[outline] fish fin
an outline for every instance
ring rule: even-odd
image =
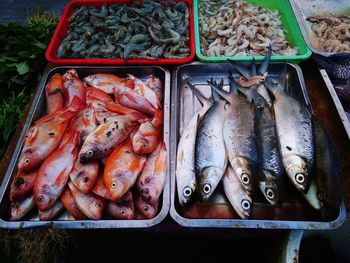
[[[212,95],[213,101],[216,101],[220,99],[221,97],[225,99],[226,100],[225,96],[224,98],[224,93],[220,93],[224,90],[222,89],[223,85],[223,78],[218,84],[212,77],[211,79],[207,81],[210,86],[212,91]]]
[[[268,68],[269,64],[271,58],[272,50],[271,46],[270,46],[266,55],[260,67],[259,66],[258,73],[259,75],[263,75],[267,73]]]
[[[209,100],[195,87],[196,86],[192,84],[188,78],[186,81],[188,85],[188,87],[197,98],[203,107],[204,106],[211,104]]]
[[[229,59],[228,58],[228,62],[240,73],[247,79],[251,78],[252,76],[252,74],[248,68],[242,64],[237,63]]]
[[[251,67],[251,71],[253,76],[257,75],[257,67],[255,59],[255,57],[253,57]]]

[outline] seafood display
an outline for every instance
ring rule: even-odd
[[[256,200],[264,199],[264,205],[281,208],[285,202],[290,202],[291,193],[314,209],[321,212],[325,208],[339,208],[342,199],[340,178],[341,168],[334,144],[328,131],[312,114],[309,108],[289,91],[285,83],[287,72],[285,63],[273,74],[269,74],[269,62],[271,54],[270,50],[259,68],[253,60],[252,66],[231,62],[227,80],[223,79],[207,79],[207,85],[199,84],[196,78],[188,78],[184,80],[185,85],[203,107],[198,111],[194,111],[194,115],[185,122],[178,143],[175,173],[178,199],[180,205],[185,207],[193,205],[197,202],[208,202],[215,191],[222,191],[239,217],[246,220],[251,216]],[[211,100],[204,95],[204,90],[211,91]],[[218,187],[220,182],[223,187]],[[284,200],[288,194],[288,200]]]
[[[227,57],[236,56],[259,56],[266,55],[270,46],[274,55],[290,56],[299,54],[298,48],[291,46],[285,36],[286,31],[283,29],[280,15],[278,10],[271,10],[250,4],[244,1],[232,0],[211,1],[205,0],[200,2],[199,9],[200,41],[202,54],[211,57],[218,57],[223,56]]]
[[[312,33],[312,42],[315,47],[319,50],[326,52],[350,52],[350,16],[336,16],[330,13],[326,14],[314,15],[307,17],[307,20],[312,23],[311,27]]]
[[[53,220],[63,213],[67,213],[72,220],[130,219],[139,218],[151,219],[157,215],[161,196],[167,180],[167,150],[162,138],[163,120],[163,111],[161,101],[163,94],[163,83],[156,75],[149,75],[144,81],[131,74],[121,77],[110,74],[94,74],[80,80],[77,70],[72,69],[61,75],[56,72],[46,84],[45,91],[47,106],[46,115],[40,118],[28,129],[18,161],[17,171],[12,180],[9,194],[11,202],[11,220],[15,221],[20,220],[33,210],[37,210],[40,220],[44,221]]]
[[[162,2],[148,0],[141,2],[132,1],[131,5],[122,3],[96,6],[82,5],[76,9],[69,19],[68,31],[60,45],[57,51],[57,58],[107,58],[134,59],[158,59],[162,58],[173,59],[177,59],[189,57],[190,53],[189,19],[190,15],[189,8],[185,2]]]

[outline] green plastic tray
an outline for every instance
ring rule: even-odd
[[[298,63],[309,58],[312,53],[308,48],[300,29],[292,8],[288,0],[246,0],[248,3],[264,7],[270,9],[276,9],[281,13],[282,27],[288,31],[285,34],[285,35],[290,44],[299,48],[299,55],[291,56],[284,56],[278,55],[271,58],[272,61],[283,61],[295,63]],[[218,62],[227,61],[228,58],[233,60],[240,61],[252,61],[253,56],[236,56],[228,57],[223,56],[219,57],[212,57],[206,56],[201,53],[200,37],[199,32],[199,6],[200,0],[194,0],[195,37],[196,47],[196,54],[199,60],[206,62]],[[254,56],[257,61],[263,60],[264,56]]]

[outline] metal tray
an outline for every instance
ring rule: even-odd
[[[314,53],[322,55],[326,57],[338,53],[336,52],[327,52],[317,49],[317,47],[312,41],[318,42],[316,37],[311,29],[311,22],[307,21],[306,18],[311,15],[324,13],[329,12],[333,13],[335,15],[350,15],[350,4],[349,0],[290,0],[292,7],[296,17],[301,29],[304,39],[308,46]]]
[[[176,188],[175,178],[177,145],[180,135],[192,116],[201,106],[189,89],[185,88],[186,84],[185,79],[190,78],[192,83],[196,84],[208,97],[210,94],[210,89],[206,82],[211,77],[217,80],[224,78],[226,86],[228,84],[227,79],[231,65],[227,63],[214,63],[210,64],[200,63],[191,63],[177,68],[174,72],[173,79],[171,119],[171,153],[171,204],[170,213],[173,219],[182,226],[191,227],[259,228],[270,229],[332,229],[341,226],[344,222],[346,215],[344,203],[339,209],[327,210],[323,217],[319,213],[309,206],[301,195],[291,184],[288,179],[286,181],[285,202],[282,208],[276,209],[268,205],[261,194],[257,192],[254,197],[254,203],[252,215],[248,220],[241,220],[231,207],[221,188],[221,184],[207,203],[196,200],[186,207],[182,208],[179,203]],[[291,95],[304,103],[311,108],[303,76],[300,67],[296,65],[287,63],[287,89]],[[270,63],[269,70],[269,74],[279,74],[282,63]]]
[[[109,228],[109,229],[122,228],[145,228],[158,224],[167,216],[170,206],[170,149],[169,145],[170,93],[170,75],[169,71],[157,66],[145,66],[141,67],[135,66],[122,67],[90,66],[64,66],[56,67],[46,72],[38,88],[27,118],[17,144],[0,189],[0,228],[16,229],[19,228],[37,228],[50,227],[66,229]],[[52,75],[56,73],[62,74],[72,68],[77,70],[80,78],[96,73],[111,73],[124,76],[129,72],[142,79],[151,73],[160,78],[164,84],[163,108],[164,112],[163,136],[168,152],[168,166],[167,171],[168,177],[161,199],[158,215],[154,219],[130,220],[67,220],[67,216],[63,215],[51,221],[39,221],[37,212],[33,211],[20,221],[9,221],[10,202],[9,197],[9,191],[13,174],[16,170],[17,162],[23,142],[25,134],[32,123],[44,114],[46,108],[45,95],[45,85]]]
[[[320,69],[319,70],[324,81],[331,96],[335,106],[337,110],[344,127],[347,134],[350,140],[350,120],[345,111],[341,102],[329,77],[325,69]]]

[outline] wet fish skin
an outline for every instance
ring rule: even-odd
[[[72,104],[73,99],[76,97],[80,99],[85,105],[86,97],[86,88],[83,83],[78,77],[77,71],[74,69],[70,69],[62,76],[63,82],[63,92],[65,100],[65,107],[70,107],[68,106]]]
[[[331,135],[324,125],[320,121],[313,117],[313,127],[315,143],[315,170],[314,168],[315,177],[318,187],[318,197],[323,201],[335,208],[340,207],[342,201],[343,193],[343,189],[341,183],[341,163],[334,143],[332,139]]]
[[[214,101],[212,105],[203,116],[200,121],[197,132],[197,138],[195,152],[195,168],[198,173],[199,189],[199,194],[203,200],[208,200],[216,188],[222,177],[226,168],[227,163],[227,159],[223,135],[223,130],[225,111],[224,105],[225,107],[226,102],[218,97],[215,92],[212,92],[213,100]],[[210,81],[211,87],[218,85]],[[219,86],[223,87],[223,80]]]
[[[81,142],[83,143],[88,135],[93,132],[96,128],[97,126],[97,122],[95,114],[92,107],[87,107],[78,113],[73,119],[70,126],[70,129],[74,129],[80,133]]]
[[[276,129],[278,137],[283,165],[287,174],[295,187],[301,192],[306,193],[311,182],[311,172],[314,162],[314,149],[311,114],[308,108],[292,97],[286,94],[281,84],[277,80],[269,79],[266,82],[267,88],[274,94],[275,100],[273,105],[275,113],[276,123]],[[285,72],[280,75],[283,82],[285,77]]]
[[[67,186],[61,195],[60,198],[60,199],[64,207],[72,217],[76,220],[84,220],[88,218],[79,210],[79,209],[77,205],[71,192]]]
[[[252,210],[253,204],[250,192],[245,189],[242,185],[234,171],[229,164],[223,176],[222,181],[224,191],[232,206],[238,215],[243,219],[247,219],[250,215]]]
[[[133,196],[131,192],[129,191],[118,201],[117,202],[113,202],[111,201],[106,204],[106,213],[113,217],[117,219],[130,220],[134,219],[134,209]]]
[[[153,90],[157,97],[159,101],[161,101],[163,96],[163,87],[162,82],[159,78],[152,74],[150,74],[147,78],[144,83],[152,90]]]
[[[93,101],[100,101],[104,103],[113,102],[113,100],[110,95],[99,89],[92,87],[87,87],[86,90],[86,101],[87,105],[91,105]]]
[[[69,178],[70,171],[71,171],[74,165],[75,159],[76,161],[78,151],[77,147],[79,139],[79,133],[72,131],[69,139],[67,143],[55,150],[44,162],[41,166],[36,177],[33,188],[35,201],[40,211],[44,211],[52,207],[63,191],[66,184]]]
[[[122,144],[112,152],[112,154],[108,157],[104,171],[104,181],[107,188],[111,196],[111,200],[116,201],[126,194],[135,183],[137,179],[144,167],[146,163],[146,156],[136,154],[133,152],[131,140],[128,139]]]
[[[150,203],[146,201],[139,195],[138,196],[137,194],[135,203],[138,210],[142,215],[146,217],[146,219],[151,219],[155,217],[158,211],[159,201],[157,199],[155,203]]]
[[[94,186],[92,190],[92,192],[98,195],[107,200],[112,200],[110,193],[105,184],[104,180],[103,171],[100,171]]]
[[[48,209],[44,211],[40,211],[39,209],[39,219],[42,221],[47,221],[52,219],[60,213],[63,209],[63,205],[61,201],[59,200],[57,200],[53,206]]]
[[[20,200],[24,198],[30,194],[33,189],[34,185],[34,182],[38,171],[37,170],[33,170],[33,171],[25,173],[20,172],[18,171],[14,178],[13,178],[10,189],[10,200],[13,201]]]
[[[79,162],[81,161],[77,158],[74,165],[72,170],[70,173],[70,179],[75,186],[81,191],[84,193],[88,193],[94,186],[97,178],[99,166],[98,161],[93,161],[83,164]]]
[[[101,219],[105,204],[105,200],[91,192],[87,194],[85,194],[81,192],[70,182],[68,182],[68,186],[75,201],[80,211],[86,215],[89,219],[97,220]]]
[[[307,201],[313,208],[317,210],[321,210],[323,206],[323,205],[320,199],[319,198],[319,187],[314,177],[311,182],[310,186],[307,192],[308,193],[303,194],[304,197]]]
[[[61,75],[56,73],[52,76],[48,82],[45,87],[46,100],[47,110],[47,114],[51,114],[57,111],[62,110],[64,105],[63,92],[63,80]]]
[[[120,85],[125,86],[126,82],[121,78],[113,74],[107,74],[99,73],[101,74],[96,74],[90,75],[84,78],[84,82],[88,85],[95,88],[100,90],[108,94],[113,94],[113,90],[116,86]],[[132,85],[128,87],[132,88]]]
[[[11,221],[15,221],[20,219],[26,215],[30,210],[34,208],[35,204],[34,200],[34,196],[33,194],[28,196],[27,197],[20,201],[16,201],[11,203],[11,215],[10,219]]]
[[[141,197],[147,202],[154,204],[159,198],[165,186],[167,178],[167,152],[166,147],[163,141],[152,154],[148,156],[147,160],[143,169],[136,183],[136,187]]]

